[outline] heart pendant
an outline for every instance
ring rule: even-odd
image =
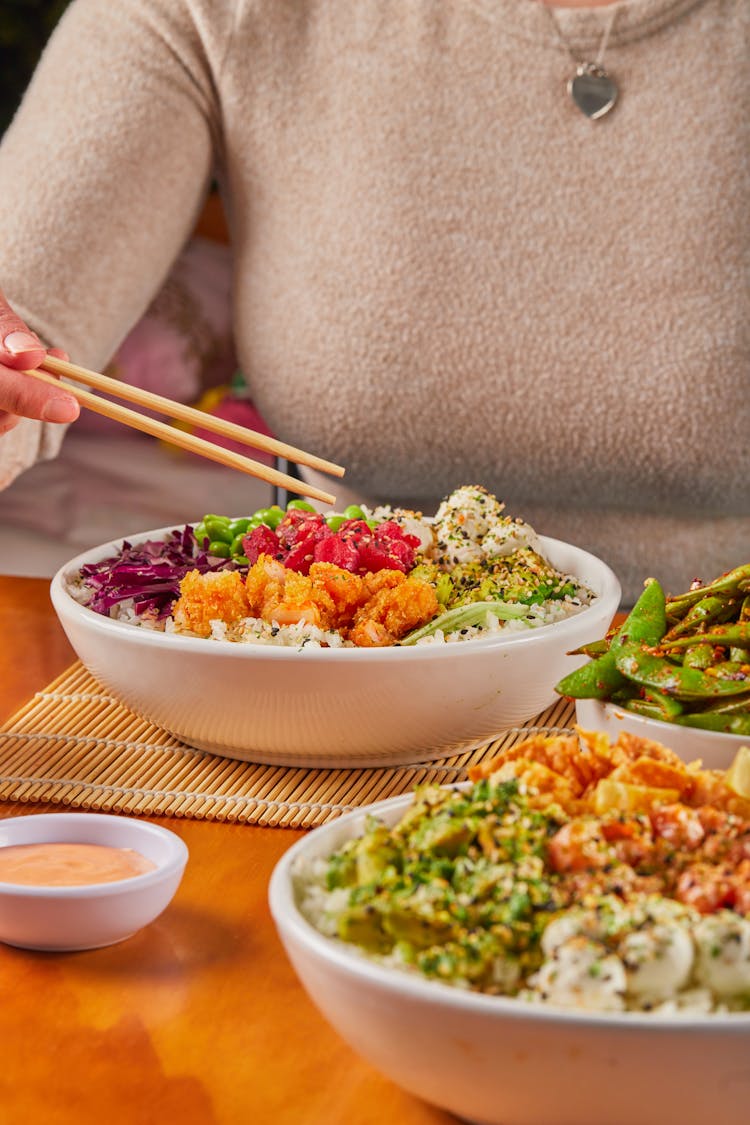
[[[594,63],[583,63],[578,68],[576,75],[568,83],[568,91],[574,103],[590,119],[595,120],[607,114],[614,107],[618,94],[618,89],[615,83],[604,69]]]

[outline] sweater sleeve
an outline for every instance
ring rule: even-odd
[[[0,286],[14,307],[49,345],[63,347],[77,363],[97,369],[106,363],[162,285],[172,263],[192,231],[220,155],[221,138],[215,78],[225,50],[227,5],[205,0],[74,0],[51,38],[19,110],[0,146]],[[63,429],[26,421],[12,440],[0,439],[0,488],[39,457],[56,454]]]

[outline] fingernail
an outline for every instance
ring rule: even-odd
[[[31,350],[39,350],[42,346],[38,340],[28,332],[20,331],[15,331],[6,336],[3,342],[4,348],[10,353],[15,356]]]
[[[79,415],[75,403],[67,399],[63,399],[53,398],[46,403],[41,414],[43,420],[56,423],[71,422]]]

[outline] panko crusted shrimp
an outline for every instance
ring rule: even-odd
[[[207,639],[211,634],[214,621],[230,624],[248,615],[249,604],[244,581],[238,571],[220,571],[203,573],[193,570],[182,579],[180,585],[180,596],[173,610],[174,623],[178,631],[185,631]]]
[[[430,620],[439,609],[433,586],[423,580],[408,577],[400,571],[385,570],[362,576],[325,562],[313,563],[307,574],[286,568],[276,559],[262,554],[243,580],[238,571],[202,574],[192,572],[182,580],[179,599],[173,613],[176,628],[205,637],[213,635],[217,621],[229,627],[229,638],[238,637],[247,620],[257,620],[275,626],[310,626],[327,633],[338,633],[351,644],[362,647],[378,647],[394,644],[410,630]]]

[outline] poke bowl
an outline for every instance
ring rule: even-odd
[[[480,780],[381,801],[314,830],[285,853],[273,872],[268,898],[279,936],[300,981],[320,1012],[355,1052],[398,1085],[458,1117],[485,1125],[656,1125],[666,1120],[696,1125],[715,1119],[725,1125],[741,1125],[750,1084],[746,1047],[750,1033],[750,919],[746,871],[743,904],[707,915],[653,887],[656,846],[667,869],[668,846],[690,873],[691,854],[666,839],[677,818],[703,814],[661,803],[652,791],[637,815],[655,819],[649,856],[628,854],[625,837],[609,836],[609,846],[630,874],[633,896],[614,888],[611,867],[589,872],[560,846],[566,828],[560,805],[518,809],[520,798],[533,790],[535,767],[546,761],[545,785],[561,761],[559,746],[544,759],[539,738],[512,748],[495,776],[492,762]],[[613,788],[620,784],[605,777],[606,808],[591,786],[590,821],[605,830],[625,822]],[[710,809],[705,818],[724,816],[741,843],[748,836],[750,801],[713,787],[711,800],[744,810],[744,819]],[[690,784],[713,785],[665,752],[650,760]],[[568,779],[555,775],[561,791],[581,777],[579,747],[573,748]],[[632,789],[643,766],[634,738],[629,743]],[[606,738],[594,735],[585,760],[600,762]],[[740,1005],[723,1004],[711,990],[738,989]],[[586,896],[578,897],[582,878],[590,880]],[[638,890],[638,879],[650,879],[648,891]],[[535,853],[535,831],[545,842]],[[578,789],[571,810],[581,810]],[[612,761],[623,761],[619,746]]]
[[[311,581],[305,574],[288,574],[267,552],[233,567],[231,559],[200,551],[203,536],[190,527],[158,529],[99,546],[72,559],[52,578],[51,599],[65,632],[81,661],[108,691],[134,711],[193,747],[229,757],[263,763],[320,767],[375,766],[446,756],[529,720],[556,701],[554,683],[586,658],[567,654],[605,631],[620,602],[620,583],[605,562],[570,544],[540,536],[520,549],[523,563],[544,557],[545,573],[560,573],[560,589],[586,590],[582,597],[564,596],[549,614],[544,604],[508,605],[509,599],[461,605],[450,611],[465,623],[452,634],[423,635],[445,620],[429,582],[404,571],[375,575],[376,583],[388,582],[408,595],[397,607],[413,625],[412,607],[427,598],[428,622],[393,644],[355,644],[300,621],[290,626],[278,623],[284,609],[274,609],[269,620],[241,617],[238,625],[215,619],[214,590],[232,583],[230,600],[245,599],[254,573],[272,564],[294,588]],[[181,597],[166,618],[135,621],[131,601],[93,609],[81,576],[111,582],[111,559],[128,560],[127,573],[152,575],[142,558],[157,556],[165,543],[181,555]],[[324,577],[342,579],[347,590],[362,578],[322,562]],[[365,640],[384,628],[379,619],[364,620]],[[514,537],[525,530],[519,521],[510,521]],[[205,576],[190,568],[195,559],[207,569]],[[197,605],[203,615],[198,626],[190,615]],[[230,630],[241,629],[241,639],[230,639]],[[269,539],[265,523],[258,534]],[[502,607],[486,614],[485,605]],[[189,603],[195,585],[198,601]],[[182,557],[189,541],[188,564]],[[244,536],[246,551],[254,545]]]

